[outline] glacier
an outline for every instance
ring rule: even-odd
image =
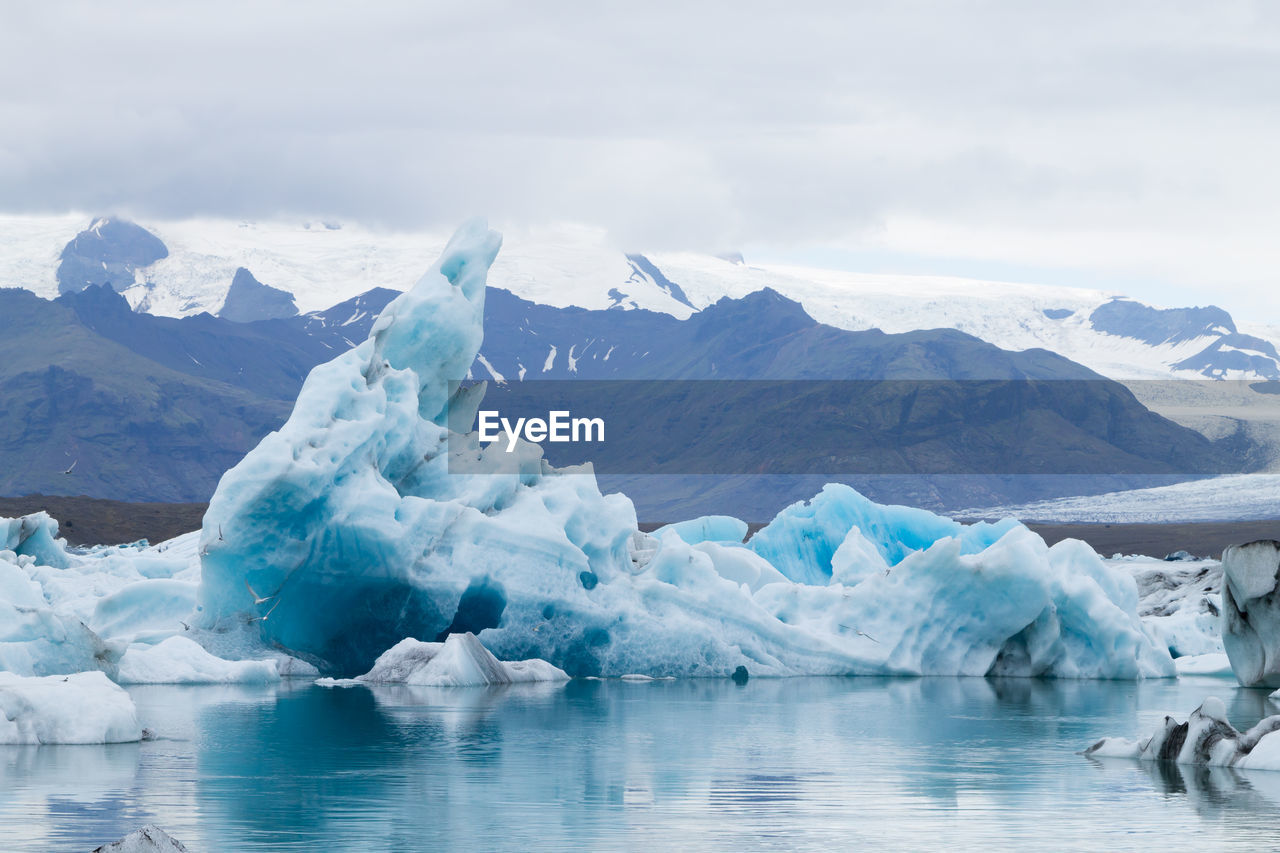
[[[333,675],[365,673],[383,651],[408,636],[438,642],[471,631],[502,660],[544,659],[574,676],[727,676],[742,666],[752,675],[940,674],[1128,678],[1174,674],[1168,650],[1142,630],[1132,576],[1108,566],[1082,542],[1066,542],[1052,547],[1015,521],[967,526],[915,508],[877,506],[851,489],[830,486],[812,501],[791,507],[744,544],[741,521],[705,520],[644,534],[625,495],[601,495],[588,466],[558,470],[545,463],[538,446],[521,442],[505,460],[461,432],[469,429],[485,386],[459,386],[481,345],[485,278],[500,246],[500,236],[474,221],[455,234],[433,269],[385,310],[366,340],[309,375],[289,420],[222,477],[200,535],[201,577],[195,618],[201,643],[225,658],[285,649]]]

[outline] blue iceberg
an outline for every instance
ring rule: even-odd
[[[329,674],[352,675],[368,671],[380,654],[408,636],[435,643],[471,631],[501,660],[543,659],[573,675],[728,676],[742,666],[752,675],[941,674],[1121,678],[1174,675],[1169,652],[1146,634],[1137,614],[1137,591],[1132,577],[1107,565],[1082,542],[1050,546],[1016,521],[968,526],[917,509],[879,506],[848,488],[831,486],[810,502],[792,506],[743,545],[744,522],[712,517],[643,534],[627,497],[601,494],[588,466],[558,470],[545,463],[537,445],[520,442],[513,455],[497,444],[481,447],[468,432],[484,388],[459,386],[480,347],[486,274],[500,247],[500,236],[475,221],[459,230],[432,271],[384,311],[365,342],[310,373],[289,419],[222,478],[201,531],[196,635],[207,648],[224,657],[251,657],[273,649],[302,657]]]

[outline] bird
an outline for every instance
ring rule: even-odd
[[[190,626],[184,621],[180,620],[180,624],[182,625],[184,631],[188,631],[190,630]]]
[[[218,541],[224,541],[221,525],[219,525],[218,528]]]
[[[264,597],[260,596],[251,586],[246,578],[244,581],[245,586],[254,598],[255,599],[254,604],[259,605],[268,601],[277,596],[273,595]]]
[[[270,616],[279,605],[279,601],[278,598],[276,602],[267,612],[267,613],[261,616],[251,617],[248,621],[251,623],[255,621],[268,621]]]
[[[854,627],[840,624],[839,627],[852,631],[857,635],[868,639],[877,644],[880,642],[870,635]]]
[[[62,472],[62,474],[67,475],[71,474],[73,470],[78,462],[77,458],[67,469]]]

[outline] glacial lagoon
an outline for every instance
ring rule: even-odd
[[[155,740],[126,745],[0,747],[0,850],[87,851],[150,822],[160,825],[194,851],[341,849],[399,850],[846,849],[1008,848],[1201,850],[1272,846],[1280,835],[1280,773],[1088,759],[1078,753],[1103,735],[1149,735],[1167,712],[1183,719],[1208,695],[1220,696],[1240,729],[1277,710],[1263,690],[1245,690],[1222,678],[1183,678],[1133,682],[958,678],[817,678],[632,682],[587,680],[497,688],[321,687],[300,679],[266,687],[134,687],[129,690]]]

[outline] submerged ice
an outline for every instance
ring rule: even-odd
[[[626,496],[600,494],[589,468],[552,469],[537,446],[520,442],[513,453],[457,434],[469,430],[484,389],[459,387],[481,344],[485,276],[500,246],[499,236],[475,222],[459,230],[432,271],[384,311],[365,342],[310,373],[289,420],[223,477],[204,521],[196,629],[207,648],[224,657],[287,650],[336,675],[366,672],[381,652],[409,636],[435,643],[471,631],[502,660],[543,659],[573,675],[727,676],[742,668],[752,675],[841,674],[943,674],[1126,678],[1173,675],[1169,651],[1143,631],[1134,579],[1075,541],[1051,547],[1018,523],[964,525],[921,510],[877,505],[847,487],[830,486],[812,501],[791,507],[744,544],[742,521],[712,517],[641,534]]]

